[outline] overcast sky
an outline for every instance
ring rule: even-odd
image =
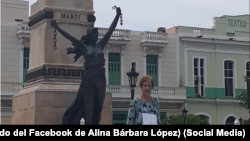
[[[187,26],[207,28],[211,28],[213,25],[213,17],[219,17],[225,15],[242,15],[249,14],[249,0],[93,0],[94,4],[94,8],[96,19],[95,26],[108,28],[113,20],[116,13],[116,11],[111,9],[115,5],[121,8],[123,15],[123,27],[118,22],[117,29],[126,29],[138,31],[156,31],[158,27],[163,27],[170,28],[174,26]],[[24,0],[29,1],[31,6],[33,4],[38,0]]]

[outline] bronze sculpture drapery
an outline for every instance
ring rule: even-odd
[[[74,63],[80,56],[84,57],[85,61],[84,65],[85,69],[79,89],[76,98],[71,105],[64,114],[62,120],[62,124],[79,124],[82,117],[84,118],[86,125],[93,124],[98,125],[101,119],[101,114],[104,100],[106,91],[106,84],[105,67],[104,69],[105,62],[104,55],[103,51],[111,36],[117,25],[119,17],[121,15],[121,10],[118,6],[116,9],[116,15],[110,27],[107,32],[101,40],[97,44],[98,38],[98,29],[94,27],[89,27],[87,30],[87,35],[83,37],[79,40],[75,38],[63,30],[57,25],[56,21],[51,21],[51,25],[57,30],[66,38],[72,42],[73,48],[67,48],[67,54],[75,54]]]

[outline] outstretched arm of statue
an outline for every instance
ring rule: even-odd
[[[86,45],[82,43],[77,39],[75,38],[71,35],[60,28],[57,24],[55,20],[52,20],[51,23],[52,26],[56,29],[66,38],[72,42],[72,45],[79,47],[80,46],[84,46],[85,49]]]
[[[99,43],[100,44],[101,44],[102,49],[105,47],[109,40],[111,36],[117,25],[119,18],[119,17],[121,14],[121,10],[118,6],[116,10],[117,13],[110,27],[107,32]]]

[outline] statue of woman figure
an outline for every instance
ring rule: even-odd
[[[116,27],[118,21],[121,14],[121,9],[118,7],[116,10],[117,13],[110,27],[107,32],[101,40],[97,44],[98,38],[98,29],[94,27],[89,27],[87,30],[87,35],[82,37],[80,41],[63,30],[57,25],[56,21],[51,21],[51,25],[55,28],[66,38],[71,41],[74,48],[67,48],[67,54],[76,54],[74,58],[76,62],[78,58],[83,55],[85,61],[84,66],[85,70],[82,77],[82,81],[79,88],[76,98],[71,105],[64,114],[62,120],[62,124],[79,124],[82,117],[84,118],[86,126],[91,124],[98,125],[101,119],[101,114],[103,106],[106,90],[106,84],[105,67],[104,69],[105,62],[104,55],[103,51],[111,36]]]

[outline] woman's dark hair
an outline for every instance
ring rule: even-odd
[[[88,44],[89,39],[90,40],[92,33],[93,30],[98,30],[98,28],[94,27],[88,27],[87,31],[87,35],[81,37],[81,42],[86,43],[84,44]]]

